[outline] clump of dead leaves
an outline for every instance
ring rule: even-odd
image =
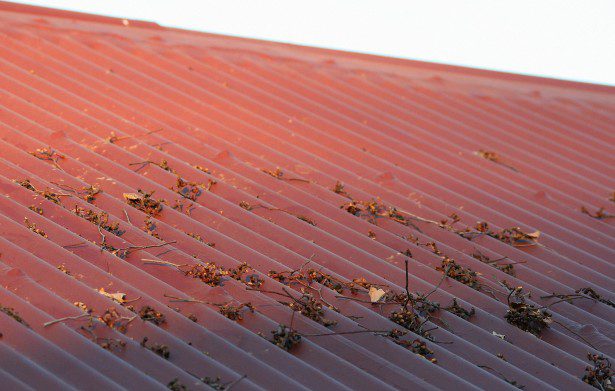
[[[298,345],[301,341],[301,336],[299,333],[284,325],[280,324],[277,328],[271,331],[272,337],[270,342],[286,351],[289,351]]]
[[[615,390],[615,386],[613,386],[612,379],[614,372],[612,368],[609,359],[601,355],[588,353],[587,358],[593,364],[586,367],[584,376],[582,377],[583,382],[603,391],[611,391]]]
[[[506,321],[524,331],[531,333],[539,337],[544,329],[549,327],[552,322],[551,314],[544,310],[526,302],[522,287],[519,287],[512,289],[508,296],[507,301],[509,307],[505,315]]]
[[[163,201],[154,199],[152,196],[154,191],[147,193],[138,188],[137,193],[124,193],[123,196],[126,200],[129,205],[151,216],[156,216],[162,211],[163,207],[162,205]]]

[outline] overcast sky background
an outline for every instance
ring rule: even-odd
[[[489,0],[440,0],[426,1],[404,0],[311,0],[307,1],[283,0],[73,0],[31,0],[18,2],[133,19],[154,21],[162,25],[210,32],[428,61],[605,84],[615,85],[615,0],[521,0],[511,1]]]

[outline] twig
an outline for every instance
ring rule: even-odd
[[[183,266],[187,266],[189,264],[176,264],[171,262],[158,260],[148,259],[140,259],[146,264],[155,264],[171,266],[178,268],[178,269]]]
[[[578,337],[587,344],[587,345],[596,350],[599,350],[595,347],[588,341],[582,336],[574,331],[570,329],[570,328],[554,319],[551,320],[555,323],[556,323],[571,333]]]
[[[85,242],[78,242],[80,243],[71,244],[62,246],[63,248],[67,248],[76,247],[82,246],[88,244]]]
[[[65,317],[57,319],[44,323],[43,326],[46,327],[50,326],[54,324],[70,320],[78,320],[85,317],[91,317],[91,315],[89,314],[81,314],[81,315],[70,317]]]
[[[346,331],[329,333],[313,334],[301,334],[302,336],[309,337],[329,336],[340,335],[354,334],[365,333],[373,333],[377,334],[381,333],[388,334],[392,331],[390,330],[357,330],[355,331]]]
[[[127,209],[123,209],[125,215],[128,223],[132,225],[130,218],[126,210]]]
[[[228,384],[225,389],[228,391],[229,390],[236,385],[242,380],[248,377],[247,376],[245,373],[244,375]]]

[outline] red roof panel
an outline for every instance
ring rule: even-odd
[[[1,380],[15,388],[201,388],[218,382],[242,389],[391,389],[482,388],[569,389],[582,387],[588,351],[612,358],[615,352],[613,234],[615,88],[167,29],[154,24],[0,3],[0,79],[2,106],[0,118],[0,232],[0,330]],[[551,324],[534,335],[506,321],[506,313],[523,307]],[[280,324],[303,337],[287,351],[270,342]],[[130,204],[149,201],[138,189],[163,202],[160,213]],[[240,277],[211,280],[220,267],[236,271]],[[214,268],[197,279],[187,273],[193,265]],[[369,285],[386,293],[378,303],[370,304]],[[392,312],[404,313],[418,323],[395,322]],[[251,302],[235,318],[227,306]],[[454,302],[474,314],[447,311]],[[429,301],[439,302],[440,309],[428,310]]]

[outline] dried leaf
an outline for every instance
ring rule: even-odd
[[[97,291],[104,296],[113,300],[121,304],[127,302],[125,293],[118,292],[114,293],[110,293],[106,292],[104,288],[101,288]]]
[[[373,303],[379,302],[385,295],[387,293],[382,289],[378,288],[374,288],[373,286],[369,288],[369,293],[370,301]]]

